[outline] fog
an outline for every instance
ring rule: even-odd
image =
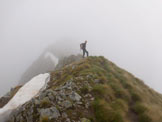
[[[1,55],[0,64],[0,96],[6,92],[12,87],[16,85],[21,76],[26,70],[41,54],[50,44],[57,45],[62,45],[58,48],[66,55],[67,50],[73,50],[70,52],[80,53],[79,44],[85,40],[88,40],[87,48],[91,56],[92,55],[103,55],[110,60],[116,63],[116,64],[132,73],[141,79],[152,88],[162,93],[162,78],[161,74],[162,70],[162,54],[161,56],[162,48],[161,49],[162,41],[162,0],[137,0],[133,1],[127,0],[115,0],[111,1],[105,0],[0,0],[0,57]]]

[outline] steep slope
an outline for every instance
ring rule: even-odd
[[[21,87],[22,86],[16,86],[15,88],[11,88],[11,90],[6,94],[2,97],[0,99],[0,108],[4,107],[12,98],[17,92]]]
[[[34,97],[39,94],[40,90],[41,90],[45,89],[46,85],[48,82],[50,78],[50,76],[47,72],[46,74],[41,74],[37,76],[32,79],[18,90],[13,97],[4,107],[0,109],[0,120],[2,121],[3,117],[4,119],[6,115],[7,117],[9,113],[13,110],[17,108],[30,100]]]
[[[14,111],[10,116],[8,122],[67,122],[162,122],[162,95],[156,92],[144,84],[143,82],[126,71],[118,67],[114,64],[103,57],[88,57],[90,58],[83,59],[64,66],[63,68],[60,67],[57,71],[51,72],[51,78],[46,89],[37,96]]]

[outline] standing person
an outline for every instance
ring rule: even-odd
[[[85,42],[80,44],[80,49],[84,50],[83,51],[83,59],[85,57],[85,53],[86,53],[88,58],[89,54],[87,50],[86,49],[87,40],[85,40]]]

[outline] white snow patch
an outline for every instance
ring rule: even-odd
[[[20,88],[16,94],[4,107],[0,109],[0,115],[3,115],[3,113],[7,112],[7,111],[15,109],[20,106],[27,102],[37,95],[39,94],[39,92],[45,88],[47,83],[48,82],[50,78],[50,74],[48,73],[44,73],[46,74],[41,74],[35,77],[28,82],[22,87]]]
[[[45,54],[45,58],[50,58],[55,66],[57,65],[59,60],[58,59],[57,57],[52,54],[54,53],[48,52]]]

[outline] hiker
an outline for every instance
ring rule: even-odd
[[[83,50],[83,59],[85,57],[85,53],[86,53],[88,58],[89,54],[87,50],[86,49],[87,39],[85,42],[80,44],[80,49]]]

